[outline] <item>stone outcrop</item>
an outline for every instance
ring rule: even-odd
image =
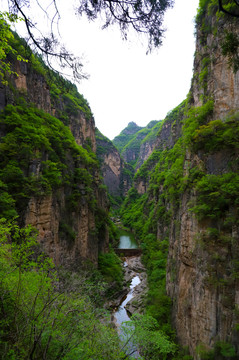
[[[126,195],[132,184],[133,170],[122,158],[118,150],[110,140],[104,136],[97,130],[96,136],[97,142],[97,155],[100,160],[101,167],[101,171],[103,178],[104,183],[107,187],[109,194],[118,197],[123,197]]]
[[[137,126],[134,122],[130,122],[126,128],[113,140],[114,145],[116,146],[125,162],[133,166],[135,171],[146,161],[153,151],[155,147],[155,142],[156,136],[161,124],[161,121],[152,120],[147,126],[143,128]]]
[[[239,318],[238,314],[239,302],[239,284],[235,270],[235,263],[239,258],[239,227],[235,221],[226,228],[220,229],[220,218],[213,220],[209,218],[199,221],[191,211],[192,206],[196,204],[198,193],[194,187],[193,189],[182,192],[178,209],[173,213],[170,226],[165,228],[159,224],[158,231],[159,239],[167,230],[169,234],[169,249],[167,275],[167,291],[173,302],[173,322],[176,328],[178,338],[180,343],[188,348],[194,359],[203,359],[199,349],[210,350],[218,343],[227,343],[233,346],[238,358],[239,354],[238,328]],[[206,15],[207,26],[212,30],[207,34],[198,24],[194,73],[191,91],[191,106],[199,107],[210,97],[214,102],[213,112],[208,118],[208,122],[219,118],[224,121],[227,116],[239,111],[239,72],[234,73],[228,65],[228,59],[222,55],[221,46],[221,36],[228,27],[228,23],[221,18],[217,22],[215,14]],[[188,176],[188,166],[202,169],[207,174],[219,176],[233,171],[238,174],[238,149],[230,147],[209,152],[202,148],[197,152],[187,149],[184,165],[184,176]],[[211,231],[212,227],[220,230],[221,237],[215,237]],[[235,207],[230,206],[228,211],[233,214],[237,211]],[[233,29],[238,33],[238,27]],[[225,358],[218,355],[218,359]]]
[[[175,144],[181,135],[182,131],[182,124],[183,114],[185,105],[184,102],[181,104],[170,113],[168,114],[163,123],[159,122],[151,131],[156,135],[148,139],[141,144],[140,149],[140,153],[136,167],[136,175],[134,179],[134,186],[139,194],[143,194],[147,192],[149,185],[150,177],[146,175],[154,168],[158,161],[158,157],[155,156],[155,152],[159,152],[168,149],[172,149]],[[143,164],[141,171],[137,172]],[[153,153],[153,157],[149,156]],[[142,171],[143,167],[145,169]]]
[[[107,227],[101,217],[107,218],[109,205],[105,190],[99,185],[102,185],[98,168],[88,169],[86,164],[81,163],[81,159],[76,160],[70,151],[66,154],[68,171],[73,173],[77,167],[89,172],[92,177],[91,192],[91,198],[95,200],[93,205],[87,197],[87,188],[83,180],[82,185],[78,185],[77,191],[81,196],[73,208],[69,207],[70,199],[74,194],[74,183],[65,185],[61,188],[53,189],[52,192],[31,197],[23,213],[19,214],[22,224],[32,224],[39,232],[38,239],[43,248],[53,259],[56,264],[75,268],[87,259],[97,264],[98,260],[98,252],[107,251],[109,238]],[[52,96],[50,86],[44,75],[33,68],[30,63],[24,63],[16,61],[13,65],[18,75],[11,78],[11,87],[0,87],[0,105],[2,110],[8,104],[15,105],[16,97],[23,96],[27,102],[59,119],[69,127],[77,144],[83,147],[90,147],[92,152],[96,152],[95,124],[89,108],[83,109],[79,106],[75,106],[67,92],[56,97]],[[43,153],[42,159],[38,158],[29,165],[29,173],[38,177],[41,172],[41,162],[48,159],[47,151]],[[81,99],[79,93],[76,100]],[[1,136],[6,135],[1,132]]]
[[[40,74],[32,68],[30,64],[18,61],[15,63],[16,73],[19,75],[14,77],[13,81],[16,88],[27,100],[29,103],[33,103],[38,108],[60,119],[62,112],[66,111],[67,123],[78,145],[84,145],[87,140],[91,142],[92,149],[95,153],[96,149],[95,130],[95,125],[93,117],[87,117],[82,109],[74,112],[69,111],[67,112],[66,108],[72,105],[69,99],[63,96],[55,100],[51,95],[50,88],[44,76]],[[5,91],[5,104],[2,105],[2,109],[8,103],[14,100],[8,88]]]
[[[143,142],[140,147],[137,163],[135,168],[136,172],[140,167],[149,157],[152,153],[155,147],[155,142]]]
[[[80,205],[78,211],[70,213],[66,213],[66,195],[63,188],[56,194],[52,194],[48,196],[39,198],[34,197],[29,201],[25,217],[25,223],[34,226],[39,232],[38,240],[46,252],[53,260],[55,264],[75,268],[82,265],[85,261],[89,260],[93,263],[97,265],[99,252],[106,252],[108,249],[108,231],[105,227],[100,239],[95,233],[96,223],[95,214],[86,203]],[[101,204],[102,208],[107,209],[108,205],[105,198],[105,194],[98,194],[102,199],[97,199]],[[70,226],[73,236],[69,232],[68,228],[64,229],[69,219],[71,226]]]
[[[137,197],[142,201],[144,213],[137,228],[137,220],[131,221],[140,235],[144,221],[149,221],[148,231],[157,236],[158,241],[169,240],[169,246],[167,263],[166,290],[172,301],[172,319],[179,343],[188,349],[194,360],[202,360],[210,357],[219,360],[231,358],[235,359],[239,358],[239,267],[239,250],[238,197],[239,193],[238,178],[238,166],[239,150],[238,146],[239,110],[239,71],[235,72],[228,65],[228,58],[222,54],[222,45],[226,31],[231,31],[238,36],[238,23],[216,15],[217,6],[215,2],[209,0],[200,3],[201,19],[197,18],[197,36],[194,69],[191,90],[187,99],[166,117],[155,141],[152,154],[137,172],[134,181],[134,191],[131,196],[132,204]],[[147,193],[145,197],[138,196]]]

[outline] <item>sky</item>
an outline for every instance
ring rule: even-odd
[[[60,27],[61,39],[74,54],[81,57],[85,72],[89,74],[89,78],[77,85],[79,91],[87,100],[94,115],[96,125],[101,132],[111,140],[116,136],[132,121],[143,127],[147,125],[151,120],[160,120],[165,118],[166,114],[179,104],[185,99],[190,88],[193,66],[193,58],[195,49],[194,24],[194,17],[200,0],[175,0],[174,8],[167,11],[165,15],[164,26],[166,30],[162,46],[146,56],[147,44],[142,37],[130,33],[127,41],[123,40],[117,26],[101,30],[101,21],[91,22],[84,18],[77,18],[74,14],[71,1],[58,0],[59,8],[61,15]]]
[[[99,23],[90,23],[86,20],[73,20],[71,16],[64,12],[65,27],[63,38],[67,45],[71,44],[73,52],[79,55],[84,53],[84,69],[90,76],[89,80],[84,80],[78,85],[78,89],[88,101],[94,115],[96,125],[101,132],[111,140],[116,136],[132,121],[141,126],[145,126],[152,120],[160,120],[165,118],[166,114],[185,99],[190,89],[193,66],[193,59],[195,48],[195,38],[194,19],[199,0],[175,0],[175,7],[167,11],[164,23],[166,29],[165,38],[160,49],[154,51],[146,56],[147,45],[142,43],[142,39],[132,35],[128,41],[123,41],[117,28],[101,30]]]

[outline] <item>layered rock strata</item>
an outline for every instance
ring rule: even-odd
[[[80,159],[76,161],[70,151],[65,155],[68,160],[69,173],[73,173],[79,168],[83,173],[88,171],[92,179],[91,190],[87,189],[83,177],[81,186],[78,178],[77,191],[81,195],[79,200],[74,205],[74,209],[69,209],[69,199],[74,196],[74,183],[65,185],[60,188],[52,189],[50,194],[33,195],[29,200],[27,205],[20,217],[22,223],[33,225],[39,232],[38,239],[44,249],[53,259],[56,264],[75,267],[88,259],[97,265],[99,251],[107,251],[109,237],[107,227],[102,219],[107,217],[109,205],[105,191],[102,186],[98,167],[87,169]],[[69,94],[59,91],[59,96],[53,96],[51,86],[44,75],[35,70],[30,63],[24,63],[16,61],[13,66],[18,75],[10,79],[10,86],[0,86],[0,106],[2,110],[9,104],[15,105],[16,99],[22,96],[30,106],[34,106],[60,119],[70,128],[77,144],[93,152],[96,152],[95,124],[89,108],[82,109],[77,104],[75,107]],[[37,177],[41,176],[42,168],[42,162],[48,160],[48,155],[45,151],[42,156],[29,165],[29,173]],[[86,199],[90,190],[92,203]],[[7,135],[2,131],[1,136]]]

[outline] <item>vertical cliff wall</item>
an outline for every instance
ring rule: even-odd
[[[120,153],[125,162],[131,165],[136,171],[151,154],[155,147],[155,142],[156,136],[159,130],[161,125],[161,121],[154,120],[149,122],[147,126],[142,128],[142,127],[137,126],[134,122],[130,122],[126,128],[113,140],[113,143],[116,147]]]
[[[121,199],[125,196],[132,185],[132,180],[134,171],[132,167],[123,160],[119,152],[112,142],[108,138],[103,135],[97,130],[96,134],[97,152],[97,156],[100,161],[100,165],[104,183],[107,187],[109,194],[115,198]]]
[[[159,132],[151,155],[138,171],[134,180],[134,186],[124,204],[122,215],[125,223],[133,229],[141,240],[146,251],[149,271],[153,271],[152,286],[157,287],[156,272],[160,277],[162,254],[168,241],[166,289],[172,303],[172,319],[179,343],[187,348],[194,359],[237,359],[239,355],[239,236],[238,213],[239,183],[239,111],[238,20],[217,13],[218,2],[213,0],[200,1],[197,19],[197,32],[194,68],[191,90],[186,100],[165,119]],[[150,294],[154,309],[156,300],[161,308],[165,305],[153,290]],[[154,259],[152,253],[157,246],[160,251],[158,264],[154,267]]]
[[[10,78],[8,86],[1,86],[0,93],[1,120],[0,125],[1,143],[1,188],[6,196],[1,199],[7,199],[8,213],[6,204],[0,208],[4,211],[1,215],[11,219],[11,214],[18,213],[21,224],[32,224],[39,232],[38,240],[42,244],[43,248],[53,259],[55,263],[76,267],[87,259],[97,264],[99,252],[108,250],[108,232],[105,220],[108,215],[108,200],[99,175],[99,166],[95,153],[96,149],[95,128],[94,120],[87,102],[77,91],[75,86],[51,73],[47,75],[47,71],[44,65],[36,58],[32,57],[33,62],[24,63],[12,60],[13,67],[18,75]]]
[[[235,359],[239,351],[238,315],[239,299],[238,266],[239,254],[238,200],[239,191],[238,182],[238,150],[239,72],[228,66],[228,58],[223,51],[229,32],[238,37],[238,21],[217,13],[217,2],[207,1],[201,6],[197,19],[197,34],[194,73],[188,107],[185,113],[183,140],[185,151],[182,176],[184,180],[181,193],[178,197],[178,203],[171,201],[170,207],[172,214],[170,225],[167,230],[169,235],[169,247],[167,281],[167,290],[173,302],[173,319],[180,343],[189,347],[194,359],[204,359],[206,351],[216,358],[223,359],[230,355]],[[159,238],[165,230],[159,225]]]

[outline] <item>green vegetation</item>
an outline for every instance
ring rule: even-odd
[[[147,134],[142,141],[142,145],[144,143],[152,143],[155,139],[156,141],[157,135],[162,125],[162,120],[159,121],[151,121],[146,127],[147,129],[151,129],[150,130]]]
[[[222,52],[223,55],[228,57],[228,63],[229,67],[233,69],[234,73],[236,73],[239,69],[239,56],[238,52],[239,46],[239,40],[238,35],[234,32],[229,31],[225,31],[223,40],[221,44]]]
[[[108,299],[112,297],[116,292],[122,289],[123,281],[123,273],[122,266],[121,262],[119,258],[114,252],[113,250],[109,250],[111,251],[108,253],[103,253],[99,255],[99,270],[102,274],[106,282],[109,284],[107,292],[107,297]]]
[[[123,331],[124,337],[132,344],[130,345],[140,350],[140,353],[143,359],[156,360],[161,359],[166,360],[168,356],[172,356],[175,352],[176,348],[175,344],[171,342],[167,336],[158,329],[158,325],[156,320],[152,316],[136,314],[131,317],[131,322],[126,322],[123,327]]]
[[[8,32],[6,38],[7,49],[2,49],[3,55],[2,60],[5,60],[2,66],[9,66],[4,71],[7,77],[12,74],[17,76],[16,72],[9,71],[13,64],[18,60],[27,62],[27,68],[29,73],[32,73],[33,71],[44,78],[44,80],[49,87],[52,105],[53,108],[56,109],[56,115],[61,121],[67,125],[69,125],[69,117],[76,116],[80,112],[84,114],[86,120],[89,121],[93,116],[87,100],[82,95],[78,93],[76,85],[65,79],[56,72],[53,71],[47,67],[40,56],[32,52],[31,48],[27,45],[26,41],[10,30],[8,25]],[[19,93],[16,89],[12,88],[13,94],[17,101]],[[10,21],[17,21],[13,14],[10,17]],[[4,12],[1,16],[6,16]],[[9,63],[5,61],[9,59]],[[4,32],[5,28],[3,28]]]
[[[135,154],[131,164],[135,167],[141,144],[162,135],[162,141],[135,175],[135,186],[130,189],[120,211],[124,225],[133,230],[143,250],[143,261],[147,269],[149,290],[145,302],[146,316],[135,316],[125,328],[126,335],[140,350],[145,359],[190,359],[186,352],[175,345],[175,332],[171,326],[171,300],[166,293],[166,270],[170,232],[173,231],[176,241],[180,231],[179,212],[185,193],[191,201],[185,211],[191,212],[202,226],[202,231],[195,236],[195,244],[208,256],[205,280],[206,286],[223,290],[222,302],[229,308],[234,307],[230,287],[239,277],[238,253],[231,227],[238,225],[239,195],[238,155],[239,133],[239,114],[235,113],[223,119],[212,120],[214,101],[208,97],[207,86],[211,61],[207,46],[207,35],[215,31],[210,16],[216,13],[217,0],[201,0],[196,21],[203,34],[201,41],[204,48],[198,78],[199,87],[203,90],[203,105],[199,107],[190,107],[189,98],[168,114],[164,122],[151,122],[144,130],[131,122],[112,143],[97,130],[97,155],[101,162],[108,150],[116,145],[124,156],[131,151]],[[58,273],[51,262],[41,251],[35,240],[35,231],[30,227],[20,230],[15,223],[0,222],[0,302],[0,355],[3,360],[40,359],[86,359],[126,359],[123,348],[115,332],[109,327],[100,307],[103,298],[112,296],[121,289],[123,281],[121,262],[113,251],[99,255],[99,272],[90,268],[91,275],[88,280],[82,274]],[[111,239],[117,239],[117,232],[106,211],[98,206],[96,191],[105,191],[104,185],[97,185],[99,164],[88,140],[83,146],[78,146],[67,125],[81,112],[88,122],[93,117],[86,100],[77,93],[76,87],[47,69],[40,58],[33,55],[24,42],[10,32],[6,19],[12,21],[8,14],[0,14],[0,32],[4,41],[0,48],[0,59],[7,64],[0,67],[0,76],[5,82],[6,74],[14,75],[6,59],[27,59],[37,74],[45,78],[49,86],[56,117],[49,115],[23,100],[16,89],[11,89],[14,105],[8,105],[0,114],[0,216],[10,220],[23,214],[31,197],[39,198],[54,193],[58,198],[60,189],[64,188],[66,196],[64,214],[79,212],[81,203],[87,204],[94,215],[95,227],[89,235],[104,238],[107,226]],[[214,349],[209,350],[200,345],[197,350],[202,359],[236,359],[236,349],[228,342],[216,342]],[[228,57],[229,65],[238,71],[238,37],[232,32],[224,32],[221,41],[222,54]],[[69,215],[59,221],[60,239],[67,239],[68,246],[74,243],[77,235]],[[177,281],[176,259],[171,258],[168,267],[170,281]],[[210,161],[217,156],[222,160],[216,171],[210,168]],[[141,181],[145,186],[145,193],[140,196],[136,186]],[[123,177],[132,177],[131,167],[125,167]],[[228,254],[232,252],[230,268],[225,269]],[[120,195],[110,200],[118,206],[122,199]],[[163,133],[165,124],[171,129],[170,135]]]
[[[9,210],[3,209],[2,215],[9,217],[11,214],[10,208],[14,209],[14,203],[16,210],[21,212],[25,207],[30,197],[34,196],[39,196],[49,193],[54,189],[73,184],[73,192],[71,196],[72,203],[83,196],[82,191],[78,190],[79,183],[85,189],[84,197],[87,197],[89,202],[92,198],[92,172],[98,166],[95,157],[80,146],[77,145],[74,138],[69,129],[58,119],[32,106],[28,105],[22,98],[18,106],[8,105],[0,115],[0,127],[5,135],[1,137],[0,148],[0,179],[3,186],[8,194],[9,203],[8,204]],[[72,162],[71,169],[69,162],[69,154],[71,154]],[[6,204],[7,197],[7,193],[3,200]],[[8,216],[5,211],[10,211]],[[76,165],[82,168],[75,168]]]
[[[68,93],[63,93],[62,97],[65,107],[65,112],[66,112],[68,116],[77,116],[77,115],[79,111],[83,112],[87,120],[90,120],[93,116],[91,111],[87,102],[82,95],[78,93],[77,88],[73,85]]]
[[[36,236],[32,228],[20,229],[14,223],[9,224],[1,220],[0,227],[0,290],[1,294],[0,321],[0,356],[2,360],[46,359],[51,360],[96,359],[121,359],[125,357],[120,348],[120,344],[117,333],[110,327],[107,319],[100,309],[93,302],[101,288],[97,274],[86,275],[82,274],[71,274],[70,278],[60,278],[50,259],[40,252],[35,238]],[[90,298],[89,293],[94,294],[94,298]],[[94,282],[94,277],[98,279]],[[99,320],[104,318],[104,322]]]
[[[239,47],[239,41],[237,33],[237,24],[236,19],[229,15],[221,11],[219,13],[218,0],[200,0],[197,14],[196,19],[196,26],[200,29],[201,33],[200,42],[204,46],[205,52],[210,52],[210,49],[208,49],[207,40],[208,35],[213,34],[215,40],[213,45],[216,49],[219,46],[220,51],[223,56],[227,57],[228,62],[228,66],[236,73],[239,68],[239,55],[238,51]],[[238,14],[238,6],[236,2],[228,0],[224,0],[222,3],[225,10],[233,14]],[[202,82],[203,78],[205,79],[207,71],[206,67],[202,63],[202,71],[199,77],[199,81]],[[212,22],[212,19],[216,17],[218,22]],[[223,29],[222,20],[225,26],[225,30],[221,31]],[[204,87],[207,85],[204,81]],[[219,20],[221,25],[219,26]]]
[[[131,140],[138,131],[143,129],[133,122],[130,122],[126,128],[117,136],[113,139],[113,143],[119,151],[121,154],[121,152],[126,144]]]
[[[111,151],[114,151],[115,147],[112,141],[110,140],[105,136],[96,128],[96,132],[95,130],[96,135],[97,149],[96,153],[99,160],[103,161],[103,159],[102,157]]]
[[[135,167],[137,164],[139,157],[141,145],[145,142],[145,138],[147,138],[148,142],[153,142],[153,141],[156,137],[157,132],[158,128],[157,121],[151,121],[145,128],[141,129],[135,133],[133,137],[128,141],[122,149],[121,152],[122,157],[132,166]]]
[[[145,143],[145,142],[149,143],[153,143],[156,137],[161,125],[161,121],[152,120],[147,126],[143,128],[139,127],[133,122],[129,123],[127,127],[113,140],[114,145],[118,148],[119,152],[126,162],[134,168],[136,167],[139,159],[141,145]]]
[[[167,140],[164,148],[156,149],[135,175],[135,182],[144,181],[148,190],[141,196],[134,187],[130,190],[121,208],[121,216],[124,224],[133,230],[143,250],[143,260],[147,268],[149,288],[146,304],[146,313],[157,320],[160,331],[174,340],[174,333],[170,324],[171,301],[166,294],[165,287],[166,264],[167,260],[169,230],[172,225],[177,239],[180,224],[176,216],[181,206],[182,194],[189,193],[197,194],[196,203],[192,203],[190,209],[200,221],[208,223],[208,232],[203,235],[203,248],[208,250],[209,257],[207,270],[210,275],[210,285],[224,287],[226,295],[224,301],[231,302],[229,288],[238,275],[237,256],[235,251],[231,274],[223,275],[225,264],[222,260],[220,248],[232,246],[233,240],[230,235],[232,225],[237,223],[239,188],[239,178],[237,173],[238,163],[233,161],[227,162],[222,174],[208,174],[206,170],[207,157],[216,152],[226,150],[229,158],[234,159],[238,149],[238,131],[239,127],[238,114],[234,114],[223,120],[211,120],[213,109],[213,100],[208,100],[200,107],[195,108],[191,107],[185,102],[169,114],[162,125],[172,123],[172,119],[178,123],[182,123],[182,133],[171,148],[167,147]],[[201,160],[196,165],[187,161],[186,155],[188,151],[198,156]],[[176,280],[176,270],[172,260],[168,266],[172,282]],[[189,358],[187,354],[179,353],[174,358]],[[230,343],[220,354],[227,348],[229,354],[234,354]],[[212,354],[219,354],[217,344]]]
[[[236,360],[237,358],[236,351],[235,353],[235,348],[230,344],[226,342],[216,342],[215,346],[213,350],[206,350],[204,346],[203,345],[199,346],[198,347],[197,351],[200,356],[202,360],[213,360],[219,358],[223,360],[229,359]]]
[[[223,120],[215,120],[211,121],[205,125],[200,126],[196,131],[193,139],[194,145],[194,150],[197,151],[203,149],[207,153],[218,151],[221,149],[235,149],[239,147],[238,142],[239,144],[239,131],[238,126],[239,114],[237,113],[231,116],[230,116]]]
[[[223,225],[231,227],[232,223],[237,224],[238,222],[237,215],[230,212],[230,208],[238,208],[239,204],[238,198],[239,192],[239,175],[232,172],[221,175],[210,175],[208,174],[203,176],[198,180],[196,185],[196,189],[198,193],[197,201],[197,205],[190,209],[197,215],[199,219],[203,219],[208,218],[217,220],[221,227],[223,227]]]
[[[113,212],[116,213],[122,203],[124,196],[125,190],[126,192],[124,183],[127,183],[129,187],[132,182],[134,171],[134,169],[121,158],[115,145],[96,128],[96,154],[98,159],[101,166],[102,175],[106,174],[106,180],[105,182],[108,187],[108,195]],[[111,156],[115,157],[119,160],[118,164],[120,169],[120,178],[116,181],[119,181],[119,187],[115,186],[112,190],[109,183],[113,179],[109,176],[107,177],[109,170],[109,164],[105,164],[105,160],[109,157],[110,160]],[[113,177],[118,176],[114,174]]]
[[[75,120],[74,117],[81,115],[89,122],[92,118],[92,114],[87,102],[77,91],[77,87],[47,68],[40,57],[34,55],[24,40],[20,39],[17,34],[9,33],[8,44],[14,51],[8,53],[9,64],[15,64],[17,60],[25,58],[28,62],[25,66],[30,78],[33,73],[35,77],[49,86],[54,116],[38,109],[39,104],[30,104],[27,98],[28,93],[16,89],[9,74],[9,90],[12,104],[7,105],[0,115],[0,129],[1,133],[0,146],[0,184],[3,195],[0,200],[0,216],[10,219],[18,215],[20,222],[30,198],[39,198],[52,194],[55,199],[59,198],[62,191],[66,194],[64,208],[61,209],[64,220],[60,225],[59,233],[61,237],[71,243],[75,237],[74,225],[70,217],[71,212],[79,211],[81,204],[87,202],[96,219],[95,235],[102,235],[104,226],[100,214],[100,210],[96,198],[96,185],[95,173],[98,172],[99,165],[89,139],[85,140],[84,147],[77,145],[75,139],[67,125],[72,125]],[[104,214],[104,218],[108,220],[108,215]],[[106,190],[98,188],[101,192]]]
[[[11,64],[8,60],[9,56],[13,57],[20,61],[27,61],[12,45],[12,41],[15,39],[10,29],[10,24],[15,23],[20,19],[15,14],[11,14],[7,12],[0,12],[0,36],[1,40],[0,45],[0,79],[3,85],[7,85],[8,83],[7,79],[10,75],[14,75],[18,76],[16,72],[12,70]]]

